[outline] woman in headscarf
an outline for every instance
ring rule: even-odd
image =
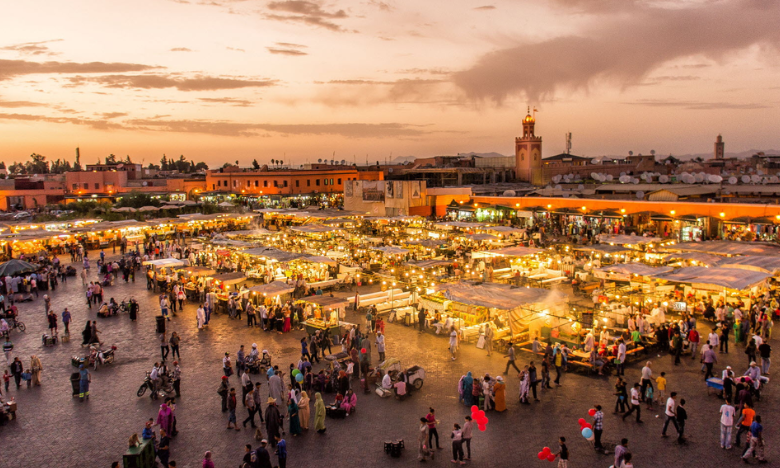
[[[37,386],[41,386],[41,379],[42,365],[40,359],[35,355],[31,355],[31,362],[30,366],[32,375],[32,385]]]
[[[322,399],[321,393],[315,393],[315,417],[314,421],[315,425],[315,429],[319,433],[324,433],[326,430],[325,423],[325,419],[326,411],[324,402]]]
[[[338,392],[344,394],[349,390],[350,386],[349,378],[345,371],[339,371],[338,386]]]
[[[418,460],[422,461],[426,460],[429,451],[426,445],[428,443],[429,431],[427,419],[423,417],[420,420],[420,424],[418,438]]]
[[[205,451],[204,459],[202,463],[202,468],[215,468],[215,466],[212,459],[212,453],[211,451],[207,451],[206,453]]]
[[[530,374],[527,366],[526,365],[520,375],[520,390],[519,399],[520,403],[525,404],[530,404],[528,399],[530,386]]]
[[[169,407],[165,402],[160,407],[158,414],[157,423],[160,427],[160,428],[165,430],[166,434],[172,434],[172,413]]]
[[[348,389],[345,394],[344,398],[341,404],[341,408],[342,408],[348,413],[346,414],[351,414],[354,410],[356,408],[357,400],[356,396],[352,390]]]
[[[291,398],[288,405],[289,427],[290,434],[296,436],[302,433],[299,415],[299,406],[296,404],[295,400]]]
[[[502,412],[506,410],[505,391],[506,386],[503,380],[503,376],[498,376],[495,384],[493,389],[494,391],[494,409],[499,412]],[[527,396],[527,389],[526,394]]]
[[[82,331],[82,335],[83,339],[82,346],[86,346],[90,343],[92,334],[91,325],[89,321],[86,322],[85,329]]]
[[[460,389],[464,403],[469,409],[473,404],[473,400],[472,396],[473,384],[474,383],[472,374],[469,370],[466,375],[461,382],[461,389]]]
[[[306,391],[302,391],[300,399],[298,403],[298,416],[300,425],[303,429],[308,430],[309,426],[310,412],[310,400]]]

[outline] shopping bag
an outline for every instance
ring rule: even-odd
[[[485,345],[485,337],[484,335],[480,335],[476,346],[479,349],[484,349]]]

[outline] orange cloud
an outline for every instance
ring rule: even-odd
[[[249,80],[230,78],[223,78],[207,76],[200,76],[193,78],[185,78],[163,75],[106,75],[92,77],[78,76],[70,78],[72,86],[90,83],[96,83],[109,88],[163,89],[168,88],[175,88],[181,91],[207,91],[256,87],[267,87],[276,85],[279,81],[270,79],[258,80]]]
[[[125,63],[116,63],[94,62],[85,63],[67,62],[58,62],[54,61],[46,62],[34,62],[22,60],[0,60],[0,81],[9,79],[21,75],[44,74],[69,74],[84,73],[88,74],[111,73],[138,72],[158,68],[153,66],[139,64]]]

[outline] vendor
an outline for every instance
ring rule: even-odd
[[[384,376],[382,380],[382,387],[385,389],[389,390],[393,388],[392,380],[388,371]]]

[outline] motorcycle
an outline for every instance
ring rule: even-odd
[[[137,397],[143,397],[147,390],[151,392],[150,397],[152,400],[156,400],[161,397],[165,397],[166,393],[168,394],[173,393],[174,390],[172,384],[172,373],[165,374],[161,372],[159,380],[159,388],[155,388],[155,383],[151,378],[151,372],[146,372],[146,376],[142,384],[137,391]]]

